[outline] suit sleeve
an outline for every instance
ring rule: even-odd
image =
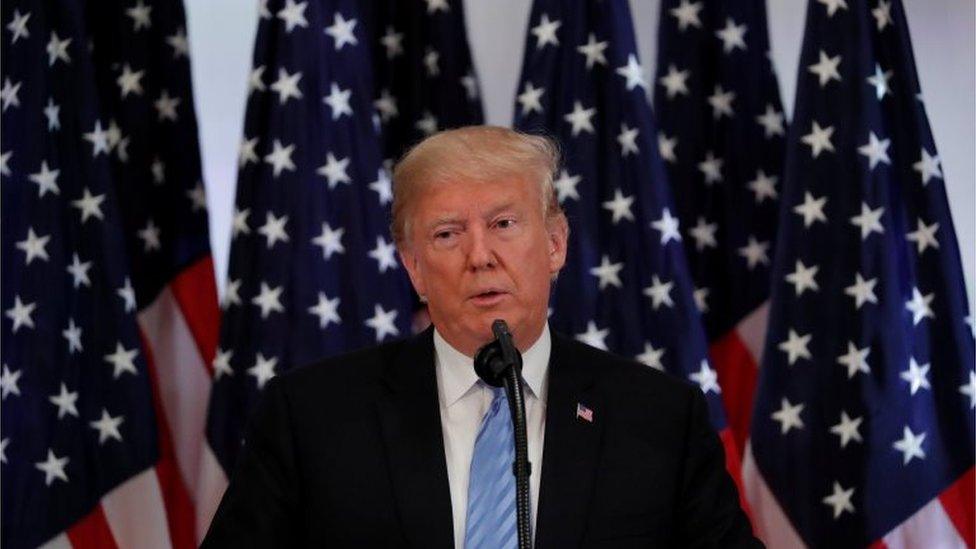
[[[300,510],[291,422],[289,416],[287,400],[278,377],[268,383],[248,427],[245,444],[232,477],[201,547],[201,549],[293,546],[299,530]]]
[[[680,502],[677,515],[679,519],[678,531],[682,541],[679,545],[691,548],[763,548],[762,544],[753,536],[751,526],[740,506],[738,493],[734,483],[726,469],[723,445],[710,422],[706,401],[696,386],[692,391],[684,465],[681,483]]]

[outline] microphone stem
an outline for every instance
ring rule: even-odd
[[[530,501],[529,478],[531,471],[531,465],[528,459],[526,418],[524,396],[518,368],[512,366],[507,369],[504,379],[504,384],[508,399],[514,428],[515,444],[515,461],[513,465],[513,473],[516,478],[517,520],[519,545],[519,549],[530,549],[532,545],[532,537],[530,517],[531,509]]]

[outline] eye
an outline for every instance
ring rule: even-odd
[[[495,226],[501,229],[510,229],[515,227],[516,223],[515,219],[511,218],[502,218],[495,223]]]

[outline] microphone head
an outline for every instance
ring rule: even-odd
[[[504,320],[498,319],[492,323],[492,331],[495,336],[495,340],[483,346],[476,354],[474,360],[475,373],[489,386],[499,387],[503,386],[505,372],[509,366],[517,368],[520,374],[522,363],[521,355],[515,347],[512,341],[512,337]]]

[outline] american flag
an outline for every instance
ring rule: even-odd
[[[666,0],[661,3],[654,101],[659,128],[658,143],[671,181],[697,301],[703,317],[729,423],[740,455],[747,437],[758,366],[765,333],[771,255],[774,244],[786,126],[777,83],[771,62],[764,0],[745,0],[734,2]]]
[[[202,181],[182,2],[130,0],[63,3],[13,0],[3,2],[0,174],[2,178],[3,280],[2,369],[0,373],[3,546],[30,548],[49,541],[53,547],[154,546],[192,547],[197,543],[196,513],[208,505],[200,490],[198,467],[202,458],[206,397],[210,382],[208,367],[216,345],[218,312],[209,244],[206,201]]]
[[[394,158],[411,141],[438,129],[482,120],[476,83],[470,96],[460,82],[463,76],[473,74],[464,28],[460,1],[432,0],[411,2],[334,0],[314,2],[282,0],[262,4],[239,165],[239,174],[221,338],[214,363],[215,381],[209,410],[208,437],[223,469],[230,472],[238,452],[245,422],[265,383],[276,374],[336,353],[410,335],[415,301],[407,276],[397,260],[388,229],[391,181],[384,159]],[[389,125],[400,140],[383,139]]]
[[[972,322],[941,168],[922,100],[903,8],[899,0],[817,0],[809,3],[798,79],[795,112],[788,139],[779,234],[773,269],[770,320],[743,474],[757,529],[771,546],[973,547],[975,382]]]
[[[630,11],[626,0],[586,1],[535,0],[532,8],[516,107],[516,128],[532,132],[544,132],[560,140],[565,163],[555,183],[558,197],[568,217],[570,228],[567,262],[555,286],[552,302],[551,326],[592,346],[633,357],[647,365],[699,384],[709,403],[711,418],[727,446],[732,442],[726,428],[716,373],[708,361],[705,335],[694,299],[677,216],[658,147],[657,134],[647,95],[649,85],[638,57]]]

